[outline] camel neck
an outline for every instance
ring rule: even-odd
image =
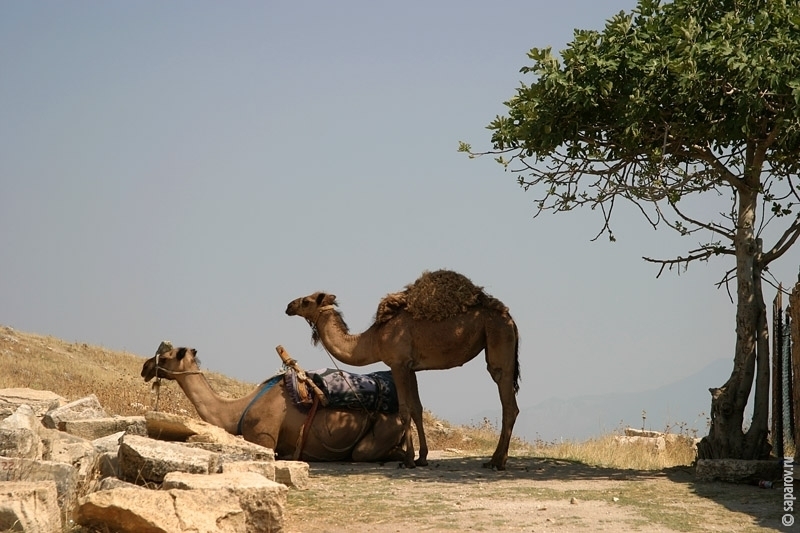
[[[203,374],[188,374],[174,376],[176,380],[196,410],[201,419],[206,422],[223,428],[230,433],[235,433],[240,416],[257,392],[257,390],[243,398],[233,400],[220,397],[212,388]]]
[[[319,337],[327,351],[335,358],[343,363],[355,366],[363,366],[377,362],[376,353],[371,348],[371,337],[366,333],[352,335],[338,312],[326,312],[319,317],[317,323],[317,330]]]

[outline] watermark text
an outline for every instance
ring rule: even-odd
[[[796,500],[796,496],[794,493],[794,457],[784,457],[783,478],[783,507],[782,524],[787,527],[791,527],[795,523],[794,515]]]

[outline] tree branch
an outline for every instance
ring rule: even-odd
[[[726,238],[732,242],[736,239],[733,231],[726,228],[723,228],[716,224],[707,224],[694,219],[686,215],[680,210],[678,208],[675,202],[670,201],[669,204],[678,215],[684,220],[698,227],[698,229],[702,228]]]
[[[745,185],[740,178],[731,172],[727,166],[719,160],[708,145],[705,146],[693,145],[690,149],[691,154],[698,159],[703,161],[710,165],[723,180],[737,190],[741,190]]]
[[[680,257],[673,259],[657,259],[646,257],[642,257],[643,260],[662,265],[656,277],[657,279],[663,273],[664,267],[672,271],[672,267],[681,265],[688,266],[688,263],[699,260],[706,260],[715,255],[734,255],[735,252],[718,246],[704,246],[698,249],[690,251],[689,257]]]
[[[730,302],[734,303],[733,296],[730,289],[730,282],[736,278],[736,268],[727,271],[721,280],[715,284],[718,289],[723,285],[725,286]]]
[[[798,216],[792,224],[781,236],[774,246],[767,252],[763,254],[760,259],[762,269],[781,256],[793,246],[800,236],[800,216]]]

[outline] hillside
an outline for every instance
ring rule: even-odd
[[[94,393],[108,413],[119,415],[140,415],[153,406],[156,395],[140,376],[142,366],[146,358],[135,354],[115,351],[82,343],[71,343],[57,338],[18,331],[6,326],[0,326],[0,388],[11,388],[22,387],[52,391],[69,400],[77,399]],[[166,412],[186,414],[196,417],[196,412],[176,383],[168,382],[161,387],[159,403],[159,409]],[[240,382],[217,373],[207,373],[206,376],[215,390],[221,395],[229,397],[241,396],[250,391],[254,385]]]

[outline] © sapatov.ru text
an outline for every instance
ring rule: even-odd
[[[782,524],[787,527],[793,526],[795,522],[796,496],[794,493],[794,457],[784,457],[783,468],[783,507]]]

